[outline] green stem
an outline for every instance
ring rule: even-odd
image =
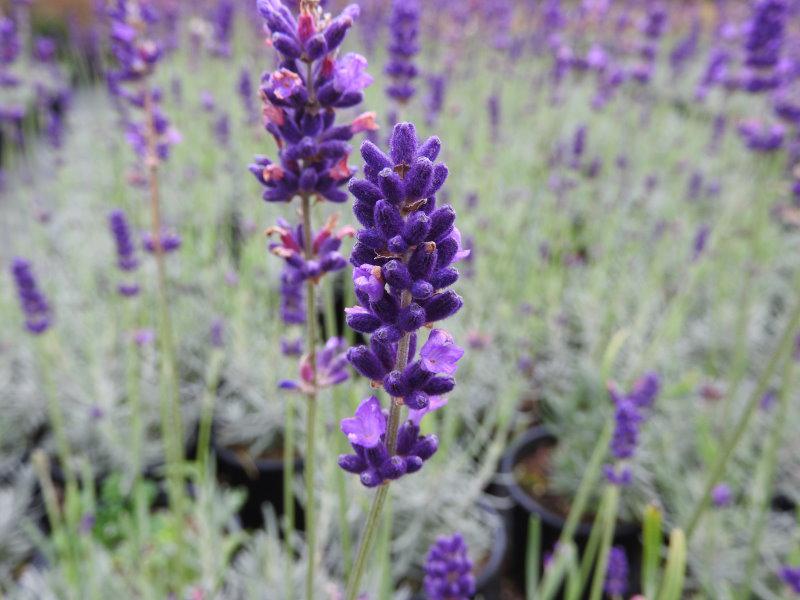
[[[336,465],[335,472],[335,476],[338,499],[339,526],[341,531],[341,538],[344,572],[350,573],[352,565],[352,542],[350,529],[347,516],[347,511],[349,504],[347,493],[347,474]],[[344,411],[345,404],[342,397],[341,390],[337,387],[334,392],[335,396],[334,401],[334,409],[337,423],[341,421],[345,416]],[[341,453],[346,453],[349,449],[343,436],[336,436],[336,443],[340,444]]]
[[[582,516],[601,471],[603,461],[606,455],[609,443],[613,434],[613,420],[609,420],[602,431],[594,448],[588,464],[583,476],[558,543],[563,544],[572,539]]]
[[[72,455],[68,441],[62,409],[58,399],[55,383],[49,368],[49,354],[45,345],[47,339],[40,340],[38,354],[40,375],[44,383],[46,397],[47,401],[48,413],[56,443],[56,449],[61,467],[65,478],[67,495],[65,505],[69,506],[68,504],[70,493],[77,493],[77,481],[69,460]],[[69,513],[67,521],[69,525]]]
[[[686,540],[690,540],[698,525],[704,511],[708,506],[713,488],[720,480],[724,474],[728,461],[733,454],[761,400],[768,387],[771,378],[781,360],[790,352],[794,339],[795,333],[800,325],[800,301],[798,301],[791,314],[780,341],[759,380],[755,390],[749,399],[746,408],[740,417],[732,434],[724,443],[705,485],[703,493],[689,520],[686,529]]]
[[[177,376],[175,347],[170,314],[167,287],[165,257],[161,242],[161,227],[160,194],[158,172],[159,161],[157,151],[157,137],[152,92],[149,86],[144,87],[144,105],[147,122],[147,165],[150,200],[151,232],[153,239],[157,268],[157,279],[159,314],[158,339],[161,351],[162,399],[162,435],[167,463],[167,476],[169,483],[170,505],[176,517],[180,517],[183,501],[183,485],[179,470],[183,457],[183,432]]]
[[[768,495],[772,490],[778,457],[778,450],[782,441],[788,417],[795,361],[790,358],[785,361],[780,393],[779,408],[762,457],[753,486],[752,500],[752,538],[749,548],[749,554],[743,586],[738,598],[745,600],[749,599],[759,555],[759,551],[768,513],[767,509]]]
[[[389,488],[389,483],[384,483],[377,491],[370,509],[360,543],[358,553],[353,568],[351,572],[347,589],[346,600],[356,600],[361,577],[362,577],[368,554],[375,538],[375,534],[379,528],[380,517],[386,498]]]
[[[286,556],[291,558],[293,550],[293,540],[295,525],[294,483],[295,473],[295,442],[294,438],[295,420],[295,406],[291,398],[287,398],[284,428],[283,453],[283,486],[284,518],[285,522],[284,541]],[[294,581],[292,569],[286,569],[286,598],[294,598]]]
[[[378,530],[379,518],[388,493],[389,483],[385,482],[379,488],[373,501],[364,531],[359,545],[359,549],[354,566],[348,581],[346,600],[355,600],[366,562],[367,556]],[[394,454],[396,448],[397,436],[403,399],[392,397],[386,437],[390,456]],[[399,341],[395,369],[402,372],[407,365],[409,356],[410,334],[406,333]],[[409,290],[403,290],[401,297],[401,307],[405,308],[410,305],[412,298]]]
[[[602,536],[600,544],[600,551],[598,561],[595,570],[591,591],[590,600],[600,600],[606,575],[610,553],[617,516],[617,510],[620,492],[618,486],[614,485],[606,485],[605,501]]]
[[[316,515],[314,478],[315,474],[315,454],[317,402],[317,372],[316,357],[317,329],[316,288],[314,280],[306,279],[306,346],[307,358],[311,373],[310,391],[306,395],[307,402],[306,419],[306,443],[304,459],[304,466],[306,501],[305,513],[306,529],[306,539],[308,559],[306,577],[306,598],[310,600],[314,599],[314,576],[316,560]],[[302,214],[305,256],[307,260],[313,259],[313,244],[311,214],[311,200],[309,194],[303,194],[301,208]]]
[[[211,355],[207,375],[198,429],[197,452],[197,460],[200,480],[205,482],[208,472],[211,433],[217,389],[223,354],[219,349],[213,349]]]

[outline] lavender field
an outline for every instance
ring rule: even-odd
[[[82,10],[49,0],[6,0],[0,14],[0,599],[17,600],[579,600],[800,599],[800,4],[793,0],[362,0],[100,0]]]

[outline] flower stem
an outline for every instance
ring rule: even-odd
[[[167,392],[162,392],[162,434],[167,462],[167,477],[169,482],[170,504],[176,515],[180,515],[183,498],[183,489],[179,469],[183,453],[182,448],[183,432],[177,378],[175,350],[167,290],[165,258],[161,242],[161,227],[160,194],[158,173],[159,161],[157,153],[157,138],[152,90],[146,85],[144,92],[144,105],[147,122],[147,167],[150,199],[151,229],[157,266],[157,278],[159,313],[158,339],[161,347],[162,383]]]
[[[609,558],[616,522],[620,491],[618,486],[609,484],[606,489],[602,523],[603,527],[598,560],[595,570],[592,584],[590,600],[600,600],[603,590],[603,586],[606,576],[608,566]]]
[[[756,569],[760,555],[761,544],[768,515],[768,495],[773,489],[779,450],[788,419],[795,362],[791,357],[786,359],[782,379],[778,411],[773,422],[755,478],[752,490],[751,523],[750,527],[752,534],[744,580],[740,591],[737,597],[741,600],[749,600]]]
[[[363,573],[367,556],[379,529],[379,519],[388,494],[389,482],[386,482],[379,487],[373,501],[361,539],[356,560],[348,582],[346,600],[355,600]],[[401,408],[403,404],[403,399],[392,397],[386,437],[390,456],[394,454],[396,447]],[[399,341],[395,369],[401,371],[406,368],[409,358],[410,334],[406,333]],[[403,290],[401,297],[401,307],[405,308],[410,305],[412,298],[409,290]],[[387,519],[387,528],[392,524]]]
[[[759,379],[756,388],[749,399],[745,409],[738,421],[732,434],[724,443],[705,485],[703,493],[688,522],[686,529],[686,539],[690,540],[702,516],[710,501],[712,490],[724,474],[728,461],[733,454],[761,400],[769,385],[772,376],[781,361],[790,352],[796,331],[800,325],[800,300],[794,308],[778,345],[770,358],[766,368]]]
[[[306,422],[306,442],[304,468],[306,499],[305,515],[308,562],[306,576],[306,598],[310,600],[314,599],[314,575],[316,559],[316,515],[314,481],[317,399],[317,377],[316,354],[317,332],[316,287],[314,280],[309,278],[306,282],[306,349],[311,372],[311,391],[306,394],[307,401]],[[307,194],[303,194],[301,207],[303,224],[304,250],[306,260],[313,260],[313,246],[311,216],[311,197]]]

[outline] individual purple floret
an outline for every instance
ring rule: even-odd
[[[262,198],[268,202],[289,202],[297,195],[307,195],[339,203],[347,201],[348,195],[342,189],[355,171],[346,163],[352,147],[347,143],[356,133],[377,129],[373,113],[364,113],[347,125],[335,124],[336,110],[353,107],[362,101],[364,88],[372,83],[372,77],[366,72],[367,60],[352,52],[339,57],[337,50],[359,13],[357,5],[349,5],[336,18],[326,19],[320,7],[304,2],[298,19],[279,0],[258,0],[257,6],[271,34],[272,45],[281,56],[280,68],[262,76],[260,91],[265,128],[275,139],[279,149],[279,160],[275,162],[260,155],[249,169],[265,189]]]
[[[433,75],[428,78],[429,91],[426,104],[426,123],[430,126],[434,124],[443,107],[444,103],[447,80],[445,76],[441,74],[439,75]]]
[[[787,565],[780,567],[778,575],[782,582],[786,584],[791,592],[800,596],[800,567],[795,567]]]
[[[701,224],[696,231],[692,244],[692,261],[695,262],[702,256],[706,248],[711,231],[710,227],[706,224]]]
[[[417,40],[418,36],[420,12],[420,6],[417,0],[393,0],[389,20],[389,31],[390,35],[388,49],[389,58],[384,69],[385,74],[390,78],[391,82],[386,88],[387,95],[392,99],[402,104],[406,103],[414,96],[416,89],[412,81],[417,77],[418,70],[413,61],[420,48]]]
[[[718,508],[723,508],[729,506],[733,499],[733,494],[729,485],[725,483],[719,483],[712,489],[711,498],[713,505]]]
[[[130,273],[136,270],[139,266],[139,262],[136,256],[135,248],[129,224],[124,211],[118,209],[111,212],[108,218],[109,226],[115,242],[117,255],[117,267],[124,273]],[[139,286],[134,282],[123,282],[118,285],[118,291],[122,296],[129,297],[137,295],[139,291]]]
[[[338,465],[346,471],[360,475],[361,483],[367,487],[375,487],[389,480],[395,480],[406,474],[418,471],[422,466],[438,449],[438,439],[436,435],[420,435],[419,419],[429,410],[419,414],[417,420],[409,419],[399,427],[394,455],[390,453],[385,435],[387,431],[387,417],[376,397],[372,396],[361,402],[354,417],[346,418],[341,421],[341,430],[347,437],[356,454],[339,455]]]
[[[347,263],[345,259],[339,252],[343,238],[354,235],[355,231],[352,227],[345,227],[335,230],[338,219],[333,215],[320,230],[312,237],[312,258],[307,260],[304,245],[303,227],[299,225],[293,229],[289,223],[280,217],[277,221],[277,225],[269,228],[267,232],[267,236],[278,235],[281,243],[274,242],[269,244],[269,250],[274,254],[284,259],[289,268],[284,271],[285,276],[295,282],[308,279],[317,280],[326,273],[333,272],[343,269]]]
[[[788,12],[787,0],[759,0],[754,4],[752,20],[749,26],[749,34],[745,43],[745,49],[747,54],[745,62],[747,66],[760,69],[773,67],[778,63],[784,34],[784,25]]]
[[[232,53],[231,42],[235,12],[235,3],[231,0],[218,0],[211,14],[211,21],[213,28],[213,34],[211,52],[216,56],[223,58],[230,58]]]
[[[786,130],[784,126],[779,123],[775,123],[771,125],[755,120],[749,120],[743,122],[738,126],[737,130],[747,147],[751,150],[757,152],[773,152],[781,148],[783,144]]]
[[[424,568],[425,575],[423,584],[428,600],[470,600],[475,593],[475,579],[473,575],[473,564],[469,557],[467,544],[459,532],[449,537],[439,537],[429,550]]]
[[[258,121],[258,112],[255,104],[254,91],[250,75],[247,69],[242,69],[237,84],[237,91],[240,98],[246,114],[246,122],[252,125]]]
[[[318,389],[338,385],[349,378],[348,365],[345,352],[346,346],[344,340],[337,337],[333,337],[328,340],[323,348],[316,353],[316,370],[312,369],[308,355],[304,355],[300,361],[300,381],[284,380],[279,383],[279,388],[300,391],[306,393],[312,393]],[[314,376],[316,376],[316,388],[314,384]]]
[[[610,596],[623,596],[627,593],[628,585],[628,575],[629,569],[627,557],[624,549],[619,546],[613,546],[610,551],[604,588],[605,592]]]
[[[616,463],[604,465],[604,473],[609,483],[616,485],[629,485],[632,480],[632,473],[626,463],[633,457],[638,444],[640,426],[645,419],[645,413],[652,405],[660,390],[660,378],[655,372],[649,372],[635,382],[630,392],[625,394],[613,383],[609,384],[609,393],[615,405],[615,426],[610,444],[610,451]]]
[[[52,320],[52,312],[46,299],[39,288],[33,273],[31,265],[27,260],[20,258],[15,258],[12,263],[11,271],[15,282],[21,308],[25,317],[25,326],[30,333],[36,335],[42,334],[50,327]]]
[[[160,250],[164,253],[168,253],[173,252],[180,248],[182,241],[180,236],[174,231],[166,229],[162,229],[159,240],[155,239],[151,232],[147,231],[142,234],[142,244],[144,249],[147,253],[154,254],[160,244]]]
[[[282,321],[287,324],[304,324],[306,320],[304,300],[304,282],[303,273],[299,270],[294,268],[287,263],[281,273],[280,282],[280,313]]]
[[[225,324],[223,319],[218,317],[213,320],[209,330],[209,340],[212,347],[219,348],[223,348],[225,344]]]

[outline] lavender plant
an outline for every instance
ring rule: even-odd
[[[445,404],[441,397],[454,389],[457,364],[464,352],[445,330],[433,329],[417,355],[418,329],[454,315],[464,303],[454,291],[446,289],[458,280],[458,272],[452,264],[465,256],[455,224],[456,215],[451,205],[436,206],[435,194],[442,188],[448,173],[446,165],[435,162],[442,145],[436,136],[420,142],[412,123],[395,124],[389,143],[389,155],[370,142],[362,143],[366,179],[352,181],[349,189],[357,199],[352,210],[362,226],[350,256],[358,305],[346,310],[346,321],[353,330],[371,336],[369,345],[356,346],[348,352],[348,359],[358,372],[373,382],[373,387],[383,387],[391,397],[388,419],[375,396],[364,399],[354,417],[342,420],[341,427],[356,453],[339,457],[339,465],[346,470],[360,474],[361,482],[368,487],[380,486],[375,495],[348,585],[347,600],[354,600],[391,481],[419,470],[438,447],[436,435],[420,436],[419,423],[425,414]],[[401,424],[401,413],[404,406],[410,408],[408,419]]]
[[[143,240],[144,248],[156,257],[159,317],[157,338],[160,346],[162,384],[164,388],[162,402],[162,433],[170,485],[170,499],[176,515],[180,513],[184,495],[182,479],[178,471],[183,458],[183,427],[181,411],[176,349],[170,309],[165,256],[179,247],[181,238],[163,227],[159,175],[160,166],[169,156],[170,147],[181,138],[160,107],[162,93],[152,82],[152,77],[163,54],[163,48],[155,37],[159,16],[158,7],[147,0],[116,0],[107,9],[110,25],[111,47],[117,66],[107,74],[109,88],[138,118],[130,117],[126,124],[126,137],[145,171],[149,190],[150,212],[150,230]]]
[[[302,1],[297,18],[285,5],[273,0],[259,0],[257,6],[271,35],[272,45],[281,57],[281,68],[263,76],[260,90],[265,128],[275,139],[279,153],[278,161],[260,155],[249,169],[265,188],[263,199],[268,202],[287,202],[299,197],[301,222],[294,230],[284,220],[271,232],[280,234],[282,243],[271,248],[288,263],[282,278],[284,293],[292,301],[283,305],[291,307],[298,297],[298,283],[305,282],[306,355],[301,359],[302,390],[307,400],[305,466],[307,560],[306,597],[313,598],[316,557],[315,488],[314,470],[318,391],[321,387],[342,382],[344,373],[338,364],[328,373],[333,357],[326,359],[327,349],[318,355],[317,310],[316,294],[320,279],[325,273],[343,269],[346,261],[336,252],[346,231],[333,237],[334,219],[315,236],[312,224],[312,200],[342,203],[349,197],[342,189],[354,172],[347,164],[350,147],[347,142],[357,133],[376,129],[373,113],[364,113],[347,125],[336,125],[336,110],[352,107],[362,102],[364,88],[372,83],[372,77],[366,72],[367,60],[355,53],[339,54],[338,50],[359,12],[357,5],[347,6],[338,17],[330,18],[316,1]],[[292,507],[293,415],[287,414],[284,455],[286,506]],[[289,532],[294,528],[291,507],[286,519]]]

